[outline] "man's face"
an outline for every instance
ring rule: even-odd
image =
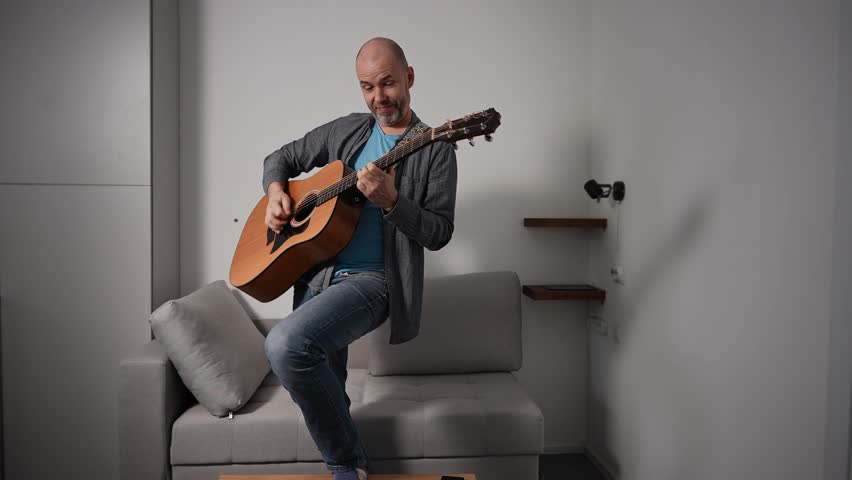
[[[395,126],[405,118],[409,108],[410,98],[409,89],[413,83],[413,69],[410,65],[407,69],[395,61],[390,54],[374,56],[364,56],[356,61],[356,72],[360,83],[360,87],[368,108],[379,123],[383,126],[391,127]]]

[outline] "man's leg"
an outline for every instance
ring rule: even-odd
[[[345,372],[345,360],[341,362],[342,356],[347,354],[349,344],[379,326],[387,317],[387,289],[383,274],[376,272],[363,272],[336,277],[328,288],[304,302],[270,331],[265,342],[266,353],[273,370],[302,411],[309,431],[330,471],[345,471],[355,467],[369,469],[369,461],[349,412],[349,401],[345,391],[345,374],[341,375],[341,367]]]
[[[344,390],[344,394],[347,404],[347,409],[351,404],[351,400],[345,390],[345,386],[348,375],[347,369],[348,357],[348,345],[328,357],[329,363],[331,368],[338,380]],[[296,309],[319,293],[315,291],[307,285],[297,283],[294,287],[294,298],[293,309]]]
[[[328,360],[329,360],[330,367],[344,390],[344,395],[348,409],[351,405],[351,400],[345,390],[345,386],[348,375],[347,367],[348,361],[348,346],[346,346],[329,356]]]

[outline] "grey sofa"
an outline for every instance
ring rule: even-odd
[[[417,338],[400,345],[388,345],[389,321],[350,345],[347,391],[352,401],[351,413],[377,473],[475,473],[480,480],[536,480],[543,443],[543,413],[511,373],[522,366],[520,281],[514,272],[486,272],[426,279],[421,330]],[[156,338],[125,358],[120,366],[119,421],[121,479],[217,480],[220,474],[328,473],[295,404],[271,371],[249,402],[231,417],[213,417],[189,393]],[[254,323],[265,335],[276,322],[259,320]]]

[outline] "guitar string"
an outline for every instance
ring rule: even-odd
[[[320,191],[310,199],[300,204],[294,213],[295,216],[308,208],[313,208],[315,204],[320,205],[353,186],[357,178],[357,172],[352,172],[345,177]],[[391,165],[385,163],[401,159],[401,158],[426,145],[425,140],[431,140],[432,136],[431,131],[436,129],[431,129],[413,138],[403,145],[390,151],[375,162],[382,169],[386,168]],[[323,200],[317,204],[317,199]]]
[[[408,141],[403,145],[390,151],[375,162],[379,168],[384,169],[391,165],[389,162],[397,163],[396,161],[410,154],[414,151],[423,147],[427,144],[426,140],[434,141],[435,137],[441,134],[446,130],[451,128],[452,123],[461,123],[462,119],[452,122],[446,125],[430,129]],[[310,199],[301,203],[293,213],[295,217],[307,209],[311,209],[326,202],[336,196],[355,185],[357,178],[357,172],[352,172],[345,177],[320,191]],[[477,119],[474,114],[471,119]],[[386,165],[379,165],[379,164],[389,163]],[[319,203],[316,202],[321,199]]]
[[[429,142],[435,141],[436,137],[453,128],[453,123],[458,123],[475,121],[487,113],[490,114],[489,110],[484,110],[445,124],[435,128],[428,129],[421,134],[409,140],[398,148],[393,149],[380,159],[376,161],[377,165],[385,163],[396,159],[392,158],[394,153],[403,152],[399,157],[403,157],[424,146]],[[357,173],[353,172],[334,184],[321,191],[316,197],[330,197],[322,200],[321,204],[346,190],[354,185]],[[302,205],[313,205],[314,202],[306,202]],[[391,165],[380,165],[379,168],[386,168]],[[425,142],[422,144],[414,145],[418,142]]]
[[[298,214],[308,208],[313,208],[315,204],[320,205],[351,187],[357,177],[357,173],[353,172],[344,177],[340,180],[322,190],[303,203],[296,209],[295,214]],[[405,155],[409,155],[409,146],[415,141],[414,139],[399,148],[394,150],[385,155],[376,162],[377,166],[394,157],[401,152]],[[420,137],[415,137],[416,140],[420,140]],[[385,166],[380,166],[380,168],[385,168]]]

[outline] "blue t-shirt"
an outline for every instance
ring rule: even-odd
[[[334,277],[345,271],[362,270],[384,271],[383,213],[380,207],[366,199],[357,226],[350,241],[337,257],[334,272]],[[357,170],[380,158],[394,146],[401,135],[385,135],[381,129],[378,122],[374,122],[374,127],[370,137],[355,156],[355,164],[353,168]]]

